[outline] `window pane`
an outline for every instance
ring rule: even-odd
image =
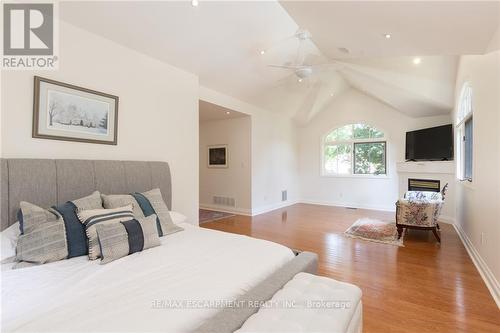
[[[351,162],[351,144],[338,144],[336,145],[329,145],[325,146],[324,155],[324,170],[329,174],[350,174],[352,169]]]
[[[325,140],[328,142],[337,141],[343,141],[352,139],[353,135],[352,130],[352,125],[345,125],[347,126],[340,127],[333,131],[327,136]]]
[[[371,127],[363,124],[354,124],[353,127],[353,135],[355,139],[366,139],[370,138],[371,132]]]
[[[355,163],[354,168],[354,174],[386,174],[386,166],[385,164],[386,160],[385,156],[386,152],[386,142],[376,142],[372,143],[354,143],[354,159]]]
[[[353,127],[353,137],[356,139],[364,139],[379,138],[383,137],[383,132],[380,131],[375,128],[372,127],[364,124],[354,124]]]
[[[471,118],[465,122],[464,149],[464,175],[466,179],[472,180],[473,150],[473,119]]]

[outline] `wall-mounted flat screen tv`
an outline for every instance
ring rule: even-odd
[[[405,157],[407,161],[430,161],[453,160],[453,128],[451,124],[447,125],[429,128],[408,132],[406,134],[406,152]]]

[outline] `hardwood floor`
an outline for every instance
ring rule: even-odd
[[[442,245],[437,244],[431,232],[412,230],[404,237],[405,248],[342,237],[342,233],[361,216],[389,220],[394,218],[393,213],[359,209],[355,210],[337,207],[298,204],[254,217],[238,216],[202,224],[203,227],[247,235],[276,242],[292,248],[314,252],[319,255],[319,274],[358,285],[363,291],[364,332],[500,332],[500,312],[452,226],[447,224],[441,224]]]

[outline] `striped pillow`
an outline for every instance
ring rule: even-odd
[[[103,224],[97,224],[96,227],[101,255],[101,264],[105,264],[133,253],[142,251],[160,245],[160,241],[156,227],[156,214],[151,216],[136,220],[136,219],[117,223]]]
[[[104,209],[82,210],[78,210],[77,213],[80,222],[84,225],[88,241],[88,254],[90,260],[94,260],[100,257],[101,253],[100,251],[96,227],[99,224],[110,224],[134,219],[132,208],[132,205],[128,205],[123,207],[119,207],[114,209]]]

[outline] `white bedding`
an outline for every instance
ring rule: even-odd
[[[86,331],[140,331],[185,332],[194,329],[218,310],[205,308],[166,309],[161,302],[171,300],[197,300],[201,301],[220,300],[232,300],[243,294],[295,256],[291,250],[275,243],[243,236],[205,229],[182,223],[185,230],[162,238],[162,245],[121,259],[106,265],[80,257],[39,266],[15,270],[7,270],[2,266],[2,290],[1,331]],[[153,304],[162,306],[154,309]]]

